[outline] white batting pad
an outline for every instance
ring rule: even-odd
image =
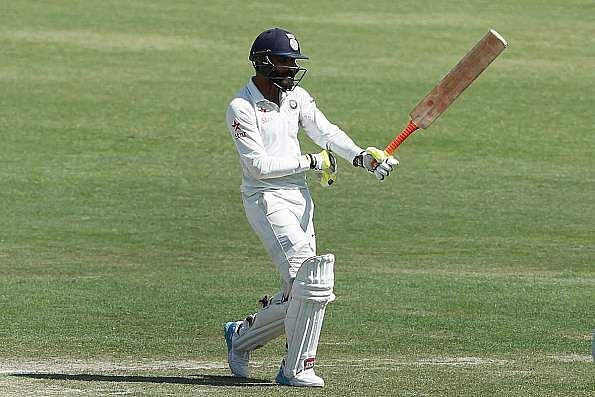
[[[271,299],[261,310],[244,321],[237,336],[233,340],[233,349],[239,352],[252,351],[262,346],[271,340],[276,338],[284,332],[284,321],[289,303],[288,301],[284,300],[284,292],[279,292],[271,298]]]
[[[334,279],[334,264],[335,258],[331,253],[321,256],[316,256],[305,261],[298,271],[292,287],[291,297],[285,321],[285,329],[287,337],[287,352],[285,360],[285,376],[292,378],[302,371],[313,368],[326,305],[336,299],[333,293]]]

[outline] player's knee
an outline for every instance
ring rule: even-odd
[[[324,254],[326,255],[316,256],[309,258],[302,263],[293,282],[292,291],[292,297],[302,300],[306,300],[315,301],[323,303],[328,303],[334,300],[335,296],[333,292],[334,284],[334,266],[335,258],[333,254]]]
[[[289,275],[291,279],[295,278],[299,270],[307,259],[314,257],[316,254],[309,243],[305,242],[294,248],[292,253],[287,257],[289,268]]]

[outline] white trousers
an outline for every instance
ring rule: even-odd
[[[313,219],[314,205],[308,189],[281,190],[281,189],[262,192],[248,196],[243,195],[243,203],[249,223],[260,239],[275,264],[284,283],[284,289],[290,286],[291,281],[296,275],[302,263],[307,259],[316,255],[316,246]]]
[[[237,332],[237,336],[233,340],[233,348],[240,352],[251,351],[264,345],[284,333],[284,324],[289,304],[292,283],[304,261],[316,255],[316,248],[313,221],[313,214],[314,206],[308,189],[295,190],[274,190],[251,195],[243,195],[243,201],[248,221],[258,236],[277,267],[283,283],[282,290],[270,298],[266,297],[261,300],[262,306],[261,310],[247,317]]]

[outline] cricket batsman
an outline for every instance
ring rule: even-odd
[[[400,162],[382,150],[372,147],[362,149],[336,125],[330,122],[318,108],[314,100],[306,90],[298,86],[306,71],[296,61],[309,58],[302,53],[297,39],[292,33],[280,28],[271,28],[258,35],[251,48],[249,58],[255,70],[255,74],[230,102],[226,116],[227,126],[236,146],[242,170],[241,193],[247,219],[275,264],[282,280],[281,290],[272,296],[264,296],[260,301],[261,309],[242,320],[225,323],[224,331],[228,350],[228,361],[232,374],[241,377],[249,377],[249,361],[251,352],[285,333],[287,350],[276,378],[277,383],[290,386],[323,387],[325,381],[314,373],[315,358],[326,305],[334,300],[334,254],[317,255],[313,218],[314,206],[306,181],[306,171],[314,172],[322,184],[328,186],[334,181],[337,170],[336,154],[357,167],[363,168],[380,180],[386,178]],[[318,153],[302,154],[298,139],[299,126],[322,150]]]

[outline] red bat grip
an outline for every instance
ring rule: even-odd
[[[386,146],[385,151],[387,154],[392,155],[394,152],[408,137],[410,135],[419,128],[411,119],[406,128]],[[374,168],[378,163],[375,159],[371,162]]]
[[[408,137],[410,135],[419,128],[411,119],[406,128],[392,141],[386,146],[385,151],[391,156],[394,152]]]

